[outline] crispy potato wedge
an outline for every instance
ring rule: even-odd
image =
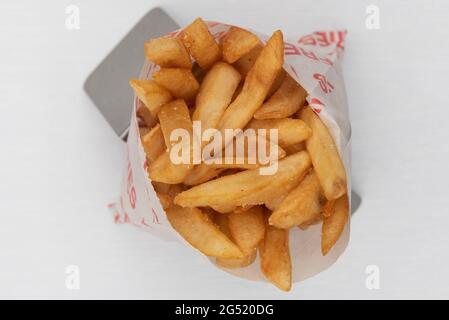
[[[153,78],[156,83],[165,88],[176,98],[183,99],[189,101],[194,99],[199,89],[199,84],[195,77],[189,69],[176,68],[161,68],[160,70],[153,73]]]
[[[170,102],[162,106],[158,116],[159,118],[160,125],[167,148],[170,150],[173,144],[178,142],[170,142],[170,136],[173,130],[179,129],[183,129],[192,134],[192,122],[190,118],[189,110],[186,104],[183,100],[179,99]]]
[[[170,156],[170,152],[166,151],[161,154],[154,162],[150,163],[148,170],[149,175],[150,179],[157,182],[161,182],[169,184],[175,184],[182,183],[189,172],[193,168],[193,164],[175,164],[171,161]]]
[[[240,206],[264,204],[266,202],[283,194],[285,189],[296,184],[302,179],[304,174],[311,165],[310,156],[304,151],[298,153],[285,158],[278,162],[277,172],[272,175],[260,175],[259,169],[255,169],[244,171],[231,175],[221,177],[194,187],[178,195],[175,199],[175,203],[181,206],[187,207],[216,206]]]
[[[139,134],[142,140],[143,136],[144,136],[151,131],[150,130],[149,128],[145,126],[146,127],[139,127]]]
[[[147,134],[143,136],[142,141],[143,146],[145,151],[148,163],[152,163],[166,150],[166,146],[164,140],[164,136],[163,136],[161,128],[159,124],[158,124],[150,130]]]
[[[207,25],[201,18],[197,18],[181,32],[181,39],[190,54],[196,61],[201,68],[205,70],[209,69],[216,62],[221,60],[222,56],[221,49],[209,31]]]
[[[299,119],[283,118],[285,119],[274,119],[260,120],[254,119],[248,124],[247,128],[260,129],[268,129],[266,130],[274,129],[278,129],[278,141],[279,145],[283,148],[287,147],[291,145],[297,144],[305,140],[312,135],[312,131],[308,125],[303,121]]]
[[[167,218],[172,226],[187,242],[207,256],[226,259],[243,257],[241,250],[221,231],[215,223],[211,221],[207,215],[197,208],[184,208],[176,206],[172,206],[166,210]]]
[[[322,214],[325,217],[329,217],[332,213],[334,209],[335,203],[336,200],[328,200],[324,206],[323,205]]]
[[[284,81],[284,77],[285,78],[287,74],[284,69],[283,70],[282,68],[276,77],[266,96],[266,100],[270,98],[280,87]]]
[[[222,38],[223,60],[229,63],[233,63],[246,54],[259,44],[261,43],[258,37],[254,34],[247,30],[234,26],[229,29],[228,33]]]
[[[157,117],[153,116],[149,109],[142,104],[138,108],[136,112],[137,116],[144,122],[147,127],[152,128],[157,122]]]
[[[189,186],[195,186],[201,184],[210,180],[217,177],[220,173],[226,170],[225,168],[215,168],[206,164],[202,163],[203,164],[197,165],[189,172],[184,181],[184,185],[185,184]]]
[[[289,230],[279,229],[272,226],[267,226],[264,239],[263,244],[260,248],[261,266],[261,270],[262,272],[268,280],[282,290],[287,291],[291,290],[292,275],[291,277],[292,269],[289,247]]]
[[[233,63],[233,65],[240,74],[241,74],[242,78],[245,78],[248,73],[253,66],[256,60],[263,48],[263,44],[258,44],[252,49],[247,53],[243,55],[243,56]]]
[[[316,216],[298,226],[300,229],[305,230],[311,226],[317,224],[322,221],[322,217],[321,213],[318,213]]]
[[[306,141],[306,147],[311,157],[315,171],[321,184],[325,195],[328,200],[333,200],[338,198],[347,192],[347,183],[345,169],[333,139],[330,133],[324,124],[311,108],[304,108],[300,114],[301,119],[312,129],[313,133]]]
[[[152,80],[143,80],[131,79],[129,82],[134,91],[136,95],[142,102],[151,113],[152,117],[156,117],[162,106],[164,104],[168,102],[173,99],[172,95],[169,90],[158,84]]]
[[[216,258],[216,263],[220,266],[226,268],[238,268],[245,267],[253,263],[256,258],[256,254],[257,249],[252,250],[245,253],[244,251],[244,255],[242,258],[224,259],[220,258]],[[235,239],[233,239],[229,229],[229,220],[228,215],[218,214],[220,213],[215,213],[214,220],[217,224],[222,232],[235,243]]]
[[[339,239],[349,218],[349,201],[347,195],[343,195],[343,196],[336,200],[335,203],[334,209],[331,215],[327,217],[325,216],[323,220],[321,241],[322,251],[323,256],[327,254]]]
[[[246,267],[252,264],[255,260],[257,256],[257,251],[255,248],[253,251],[246,255],[242,258],[224,259],[217,258],[216,261],[217,265],[221,267],[230,269],[241,268]]]
[[[256,119],[278,119],[288,117],[294,114],[304,105],[307,94],[305,90],[289,75],[286,75],[279,89],[255,112],[254,117]]]
[[[284,151],[289,155],[296,153],[300,151],[306,150],[306,147],[305,142],[302,142],[295,144],[284,147]]]
[[[228,169],[233,168],[248,169],[252,169],[270,165],[286,156],[286,152],[273,141],[271,141],[269,135],[265,136],[259,136],[256,132],[246,135],[239,135],[238,143],[235,137],[234,142],[229,149],[223,150],[209,159],[203,164],[216,168],[224,168]]]
[[[173,205],[174,205],[173,201],[175,196],[181,192],[186,189],[180,184],[176,184],[172,185],[163,183],[155,182],[153,181],[152,183],[155,190],[164,210],[167,209]]]
[[[300,182],[298,186],[289,193],[282,202],[271,215],[269,219],[269,224],[279,228],[287,229],[296,225],[300,225],[314,218],[320,213],[325,201],[324,197],[321,194],[321,187],[318,179],[315,173],[312,171]]]
[[[263,209],[261,206],[254,206],[242,212],[234,212],[227,214],[228,218],[228,225],[231,236],[233,240],[239,247],[246,256],[256,249],[260,241],[264,238],[265,232],[265,219]]]
[[[256,111],[262,104],[268,92],[276,77],[282,68],[284,57],[284,49],[283,36],[281,31],[275,31],[257,58],[253,66],[246,77],[241,93],[237,97],[229,106],[224,113],[219,124],[219,128],[223,133],[225,129],[241,129],[250,121]]]
[[[144,49],[146,58],[162,67],[183,68],[191,69],[192,65],[191,58],[183,44],[181,40],[177,38],[163,38],[152,39],[144,44]]]
[[[208,72],[202,82],[196,99],[196,107],[192,119],[194,121],[201,121],[201,126],[203,131],[210,128],[215,128],[219,122],[225,110],[228,106],[239,83],[241,78],[240,74],[229,64],[222,62],[217,62]]]

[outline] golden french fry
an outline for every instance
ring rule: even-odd
[[[247,169],[252,169],[270,165],[286,156],[286,152],[274,142],[269,139],[269,137],[263,136],[259,136],[255,133],[247,136],[241,136],[240,144],[243,150],[237,150],[237,143],[233,143],[232,148],[232,154],[230,155],[223,151],[210,159],[208,161],[205,165],[215,168],[224,168],[228,169],[232,168]],[[259,148],[264,148],[266,151],[259,150]]]
[[[246,76],[254,64],[256,60],[263,48],[263,44],[258,44],[252,49],[247,53],[240,58],[235,62],[234,61],[233,65],[243,78],[246,77]]]
[[[142,140],[144,135],[145,136],[148,132],[149,134],[150,130],[149,128],[145,126],[146,127],[139,127],[139,134],[141,138]]]
[[[146,154],[147,160],[150,164],[154,162],[166,149],[166,145],[165,144],[164,139],[161,128],[159,124],[158,124],[150,130],[150,132],[143,136],[142,141],[143,146]]]
[[[228,32],[222,39],[223,60],[229,63],[233,63],[246,54],[259,44],[260,44],[260,40],[256,35],[246,30],[238,27],[232,26]]]
[[[187,101],[194,99],[197,93],[199,88],[199,84],[195,77],[189,69],[176,68],[161,68],[160,70],[153,73],[153,78],[156,83],[165,88],[176,98],[183,99]]]
[[[347,183],[345,169],[333,139],[327,128],[318,116],[314,112],[311,108],[304,108],[300,114],[301,119],[309,125],[313,133],[306,141],[306,147],[311,157],[314,168],[323,189],[325,197],[329,200],[333,200],[338,198],[347,192]]]
[[[321,247],[322,245],[322,254],[325,255],[328,253],[335,244],[341,235],[348,220],[349,216],[349,201],[347,195],[343,195],[343,196],[336,200],[335,203],[334,209],[331,215],[327,217],[325,216],[323,221],[322,230]]]
[[[267,94],[266,99],[269,99],[281,86],[284,81],[285,77],[287,76],[287,72],[283,69],[281,69],[274,81]]]
[[[181,39],[190,54],[196,61],[202,69],[206,70],[210,68],[215,62],[220,61],[222,57],[222,51],[209,31],[207,25],[201,18],[197,18],[181,32]]]
[[[191,186],[195,186],[201,184],[210,180],[216,177],[222,172],[227,169],[223,168],[215,168],[210,166],[203,163],[202,164],[195,166],[188,174],[185,178],[184,183],[185,184]]]
[[[306,147],[305,142],[302,142],[295,144],[284,147],[284,151],[288,154],[286,155],[290,155],[297,152],[301,151],[306,150]]]
[[[217,265],[221,267],[230,269],[241,268],[246,267],[252,264],[255,260],[257,256],[257,251],[255,248],[253,251],[246,255],[242,258],[224,259],[217,258],[216,261]]]
[[[190,56],[189,55],[181,40],[177,38],[157,38],[144,43],[144,49],[146,58],[162,67],[172,67],[185,68],[190,69],[192,65]]]
[[[265,206],[271,211],[273,211],[279,207],[279,206],[288,194],[290,191],[289,189],[288,192],[286,192],[279,196],[275,198],[271,199],[265,203]]]
[[[171,186],[173,186],[173,185],[160,182],[155,181],[151,181],[151,183],[154,189],[157,193],[161,193],[166,194],[169,192]]]
[[[284,193],[284,190],[298,183],[302,178],[307,169],[311,166],[310,158],[307,152],[303,151],[278,161],[277,163],[278,167],[276,172],[272,175],[260,175],[259,169],[254,169],[240,172],[232,175],[224,176],[208,182],[195,186],[190,189],[179,194],[175,199],[175,203],[181,206],[189,207],[216,206],[242,206],[263,204],[271,199],[275,198]]]
[[[252,250],[247,252],[242,251],[245,255],[241,258],[225,259],[217,258],[216,261],[217,265],[226,268],[238,268],[245,267],[251,264],[255,260],[256,256],[256,247]],[[216,213],[214,216],[214,220],[217,224],[222,232],[235,243],[235,239],[233,239],[229,228],[229,220],[228,215],[220,214]]]
[[[263,208],[259,206],[254,206],[242,212],[234,212],[227,214],[228,218],[228,225],[231,236],[234,242],[237,244],[244,254],[249,254],[256,249],[260,241],[264,238],[265,230],[265,220]]]
[[[307,94],[305,90],[290,76],[286,75],[284,80],[278,90],[255,112],[254,117],[256,119],[276,119],[288,117],[294,114],[304,105]]]
[[[261,270],[262,272],[268,280],[282,290],[287,291],[291,290],[291,284],[292,278],[291,273],[292,269],[289,248],[289,230],[279,229],[271,226],[267,226],[264,239],[263,244],[260,248],[261,266]]]
[[[282,119],[272,119],[260,120],[254,119],[248,124],[247,128],[258,129],[265,129],[267,130],[274,129],[278,130],[278,144],[283,148],[287,147],[291,145],[297,144],[305,140],[312,135],[312,131],[308,125],[303,121],[299,119],[284,118]]]
[[[322,213],[323,217],[329,217],[332,213],[334,209],[335,203],[336,200],[328,200],[325,205],[324,205],[322,209]]]
[[[284,57],[284,49],[283,36],[281,31],[275,31],[257,58],[254,64],[246,77],[241,93],[237,97],[229,106],[224,113],[219,124],[219,128],[223,133],[225,129],[241,129],[250,121],[256,111],[262,104],[268,92],[276,77],[282,68]]]
[[[241,78],[240,74],[230,65],[223,62],[217,62],[206,75],[201,84],[196,100],[196,107],[192,119],[194,121],[201,121],[201,126],[203,132],[207,129],[216,127],[225,110],[228,106],[239,83]]]
[[[269,219],[269,224],[279,228],[287,229],[293,226],[301,224],[310,220],[320,213],[325,200],[321,195],[321,187],[318,179],[315,173],[312,171],[300,182],[298,186],[289,193],[282,202],[271,215]]]
[[[152,181],[153,186],[161,203],[163,208],[166,209],[172,206],[174,203],[173,204],[174,197],[185,189],[181,184],[168,184]]]
[[[153,116],[149,109],[142,104],[137,110],[136,113],[139,118],[144,122],[147,127],[151,128],[155,125],[157,121],[157,117]]]
[[[322,220],[322,216],[321,213],[316,214],[314,217],[298,226],[300,229],[305,230],[312,225],[318,224]]]
[[[170,152],[166,151],[161,154],[154,162],[150,163],[148,170],[149,176],[152,180],[169,184],[175,184],[182,183],[189,172],[193,166],[192,164],[175,164],[171,161],[170,156]]]
[[[217,225],[211,221],[207,215],[197,208],[184,208],[176,206],[172,206],[166,210],[167,218],[172,226],[187,242],[207,256],[226,259],[243,257],[241,250],[222,232],[220,230]]]
[[[179,142],[174,141],[173,144],[170,140],[170,136],[173,131],[177,129],[183,129],[191,135],[192,133],[192,122],[190,118],[189,110],[186,104],[183,100],[179,99],[170,102],[162,106],[158,116],[159,118],[160,125],[167,148],[170,150],[172,145]]]
[[[136,95],[142,102],[150,112],[153,117],[156,117],[162,106],[164,104],[173,99],[172,95],[169,90],[158,84],[152,80],[143,80],[131,79],[129,82],[134,91]]]

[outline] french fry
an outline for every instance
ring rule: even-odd
[[[276,119],[288,117],[294,114],[304,105],[307,94],[305,90],[290,76],[286,75],[279,89],[255,112],[254,117],[256,119]]]
[[[287,72],[283,69],[282,68],[276,77],[266,97],[266,99],[269,99],[281,86],[284,81],[285,77],[287,76]]]
[[[197,93],[199,88],[199,84],[195,77],[189,69],[176,68],[161,68],[160,70],[153,73],[153,78],[156,83],[165,88],[176,98],[183,99],[187,101],[194,99]]]
[[[183,100],[179,99],[170,102],[162,106],[158,116],[159,118],[160,125],[167,148],[170,150],[172,145],[178,142],[170,142],[170,136],[173,131],[177,129],[183,129],[187,131],[192,137],[192,122],[190,118],[189,110],[186,104]]]
[[[195,166],[188,174],[185,178],[183,183],[189,186],[193,186],[201,184],[210,180],[216,177],[222,172],[226,170],[227,169],[221,168],[214,168],[210,166],[203,163]]]
[[[306,150],[306,147],[305,142],[306,141],[295,144],[284,147],[284,151],[288,154],[286,155],[290,155],[300,151]]]
[[[306,147],[311,157],[314,168],[324,192],[324,194],[328,200],[333,200],[338,198],[347,192],[347,183],[345,170],[337,149],[332,137],[326,127],[322,122],[319,117],[315,114],[311,108],[304,108],[300,114],[301,119],[312,129],[313,133],[306,141]]]
[[[161,154],[155,161],[151,163],[148,169],[149,177],[153,180],[157,182],[161,182],[169,184],[175,184],[182,183],[189,172],[193,166],[192,164],[175,164],[171,161],[170,156],[170,152],[166,151]]]
[[[248,73],[253,66],[256,60],[263,48],[263,44],[258,44],[252,49],[247,53],[243,55],[243,56],[233,63],[233,65],[240,74],[241,74],[242,78],[245,78]]]
[[[142,102],[151,113],[152,117],[156,117],[162,106],[164,104],[168,102],[173,98],[171,93],[166,89],[152,80],[143,80],[131,79],[129,82],[134,91],[136,95]]]
[[[312,225],[318,224],[322,220],[322,216],[321,213],[316,214],[314,217],[298,226],[300,229],[305,230],[311,226]]]
[[[223,60],[229,63],[233,63],[250,51],[260,43],[259,38],[254,34],[244,29],[238,27],[232,26],[228,32],[222,39]]]
[[[143,136],[142,141],[143,146],[146,154],[147,160],[150,164],[154,162],[166,149],[166,144],[165,146],[164,137],[161,128],[159,124],[158,124],[150,130],[150,132]]]
[[[312,171],[300,182],[298,186],[289,193],[278,207],[272,213],[269,219],[269,224],[279,228],[287,229],[296,225],[300,225],[312,219],[321,212],[322,207],[325,201],[321,195],[321,189],[319,181],[315,173]]]
[[[252,169],[270,165],[274,162],[279,160],[285,157],[286,153],[283,149],[273,142],[266,138],[265,151],[266,159],[264,159],[264,163],[260,161],[259,140],[262,137],[257,137],[257,134],[250,139],[255,139],[254,143],[256,147],[252,154],[248,154],[250,147],[247,146],[250,142],[249,139],[245,139],[244,154],[238,156],[234,145],[234,151],[232,157],[228,156],[225,154],[220,154],[210,159],[214,159],[217,158],[217,163],[208,163],[205,165],[215,168],[223,168],[228,169],[232,168],[247,169]],[[270,152],[273,151],[273,154]],[[269,160],[268,162],[265,160]]]
[[[347,195],[343,195],[343,196],[336,200],[333,212],[330,216],[324,216],[322,228],[321,244],[322,248],[322,252],[323,256],[327,254],[335,244],[341,235],[348,220],[349,216],[349,201]]]
[[[196,61],[202,69],[206,70],[210,68],[215,62],[220,61],[222,57],[222,53],[220,48],[213,37],[210,33],[206,24],[201,18],[197,18],[181,32],[181,39],[190,54]]]
[[[154,187],[158,197],[161,202],[163,209],[167,209],[173,205],[173,201],[175,196],[184,190],[183,186],[180,184],[168,184],[157,182],[152,181],[153,187]]]
[[[217,258],[216,261],[217,265],[226,268],[238,268],[245,267],[253,263],[256,258],[256,248],[252,249],[247,252],[242,251],[244,255],[242,258],[237,258],[227,259]],[[215,216],[215,221],[219,227],[222,232],[235,243],[235,239],[231,235],[229,227],[229,220],[228,215],[218,214],[218,212]]]
[[[223,133],[225,129],[241,129],[250,121],[256,111],[262,104],[268,92],[276,77],[282,68],[284,57],[284,49],[283,36],[281,31],[275,31],[257,58],[254,64],[246,77],[242,91],[226,110],[223,115],[220,121],[219,128]]]
[[[256,249],[260,241],[264,238],[265,230],[265,219],[262,207],[258,206],[254,206],[242,212],[233,212],[223,216],[228,216],[228,225],[231,236],[234,242],[237,244],[244,254],[248,255]]]
[[[239,268],[243,268],[248,266],[252,264],[255,260],[257,256],[257,251],[256,249],[251,252],[243,257],[244,258],[223,259],[217,258],[216,261],[217,265],[218,265],[224,268],[232,269]]]
[[[263,244],[260,248],[261,266],[262,272],[268,280],[282,290],[287,291],[291,290],[291,283],[292,279],[291,272],[292,269],[289,248],[289,230],[279,229],[271,226],[267,226],[264,239]]]
[[[153,116],[150,110],[142,104],[138,108],[136,113],[139,118],[144,122],[147,127],[151,128],[155,125],[157,121],[157,117]]]
[[[328,200],[324,206],[323,205],[322,213],[323,217],[330,217],[334,209],[335,203],[336,200]]]
[[[176,206],[172,206],[166,210],[167,218],[172,226],[187,242],[207,256],[226,259],[243,257],[241,250],[209,219],[207,215],[197,208],[184,208]]]
[[[192,66],[191,59],[185,47],[180,39],[171,37],[172,38],[161,38],[153,39],[149,41],[144,43],[144,49],[146,58],[162,67],[172,67],[185,68],[190,69]]]
[[[201,125],[203,132],[207,129],[216,127],[225,110],[228,106],[239,83],[241,78],[240,74],[230,65],[223,62],[217,62],[208,72],[202,82],[196,99],[196,107],[192,119],[194,121],[201,121]]]
[[[267,130],[274,129],[278,130],[278,144],[283,148],[287,147],[291,145],[297,144],[307,139],[312,135],[312,131],[308,125],[302,120],[298,119],[285,118],[283,119],[274,119],[260,120],[254,119],[248,124],[247,128],[258,129],[265,129]]]
[[[277,162],[278,166],[276,173],[272,175],[260,175],[259,169],[253,169],[226,176],[195,186],[190,189],[179,194],[175,199],[176,204],[184,207],[221,206],[242,206],[263,204],[271,199],[275,198],[284,193],[284,190],[298,183],[302,178],[307,169],[311,166],[310,158],[307,152],[303,151],[285,158]]]
[[[148,127],[139,127],[139,134],[142,140],[143,139],[143,135],[144,136],[151,131],[150,130]]]

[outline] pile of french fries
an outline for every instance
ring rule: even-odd
[[[140,122],[141,138],[147,157],[149,177],[172,226],[187,242],[207,256],[215,258],[217,264],[225,268],[240,268],[253,264],[259,251],[261,271],[267,279],[282,290],[290,291],[292,279],[292,267],[289,248],[289,231],[294,226],[297,233],[313,224],[322,223],[321,254],[326,255],[338,240],[348,220],[349,214],[346,173],[335,144],[327,128],[306,102],[307,92],[283,70],[284,54],[283,33],[275,31],[265,44],[252,32],[233,26],[217,43],[203,20],[199,18],[189,25],[176,37],[164,37],[147,41],[144,46],[146,58],[161,67],[152,76],[152,80],[130,80],[130,84],[143,104],[137,111]],[[188,164],[174,164],[170,159],[169,153],[171,148],[170,133],[178,127],[192,133],[192,121],[201,121],[202,129],[214,128],[222,132],[226,129],[278,129],[278,169],[274,175],[259,175],[260,163]]]

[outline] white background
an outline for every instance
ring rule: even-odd
[[[309,299],[314,298],[449,298],[449,232],[448,186],[449,176],[448,117],[449,29],[447,1],[259,1],[108,1],[104,0],[20,1],[0,1],[0,121],[1,125],[0,196],[0,298],[138,298],[158,299],[185,298]],[[124,158],[124,147],[81,89],[88,74],[145,13],[159,3],[182,26],[198,16],[248,27],[268,34],[279,27],[288,36],[338,26],[349,30],[344,68],[353,128],[353,184],[363,199],[361,207],[353,217],[351,239],[348,249],[332,268],[296,286],[288,293],[281,292],[269,284],[241,280],[215,268],[190,248],[174,243],[165,243],[138,229],[127,225],[115,225],[105,205],[119,194]],[[81,30],[70,31],[65,28],[65,7],[70,4],[79,5],[81,12]],[[65,285],[66,266],[79,265],[81,272],[81,290],[68,290]],[[372,3],[380,7],[380,30],[370,30],[365,27],[366,7]],[[380,269],[380,290],[368,290],[365,285],[367,265],[377,265]]]

